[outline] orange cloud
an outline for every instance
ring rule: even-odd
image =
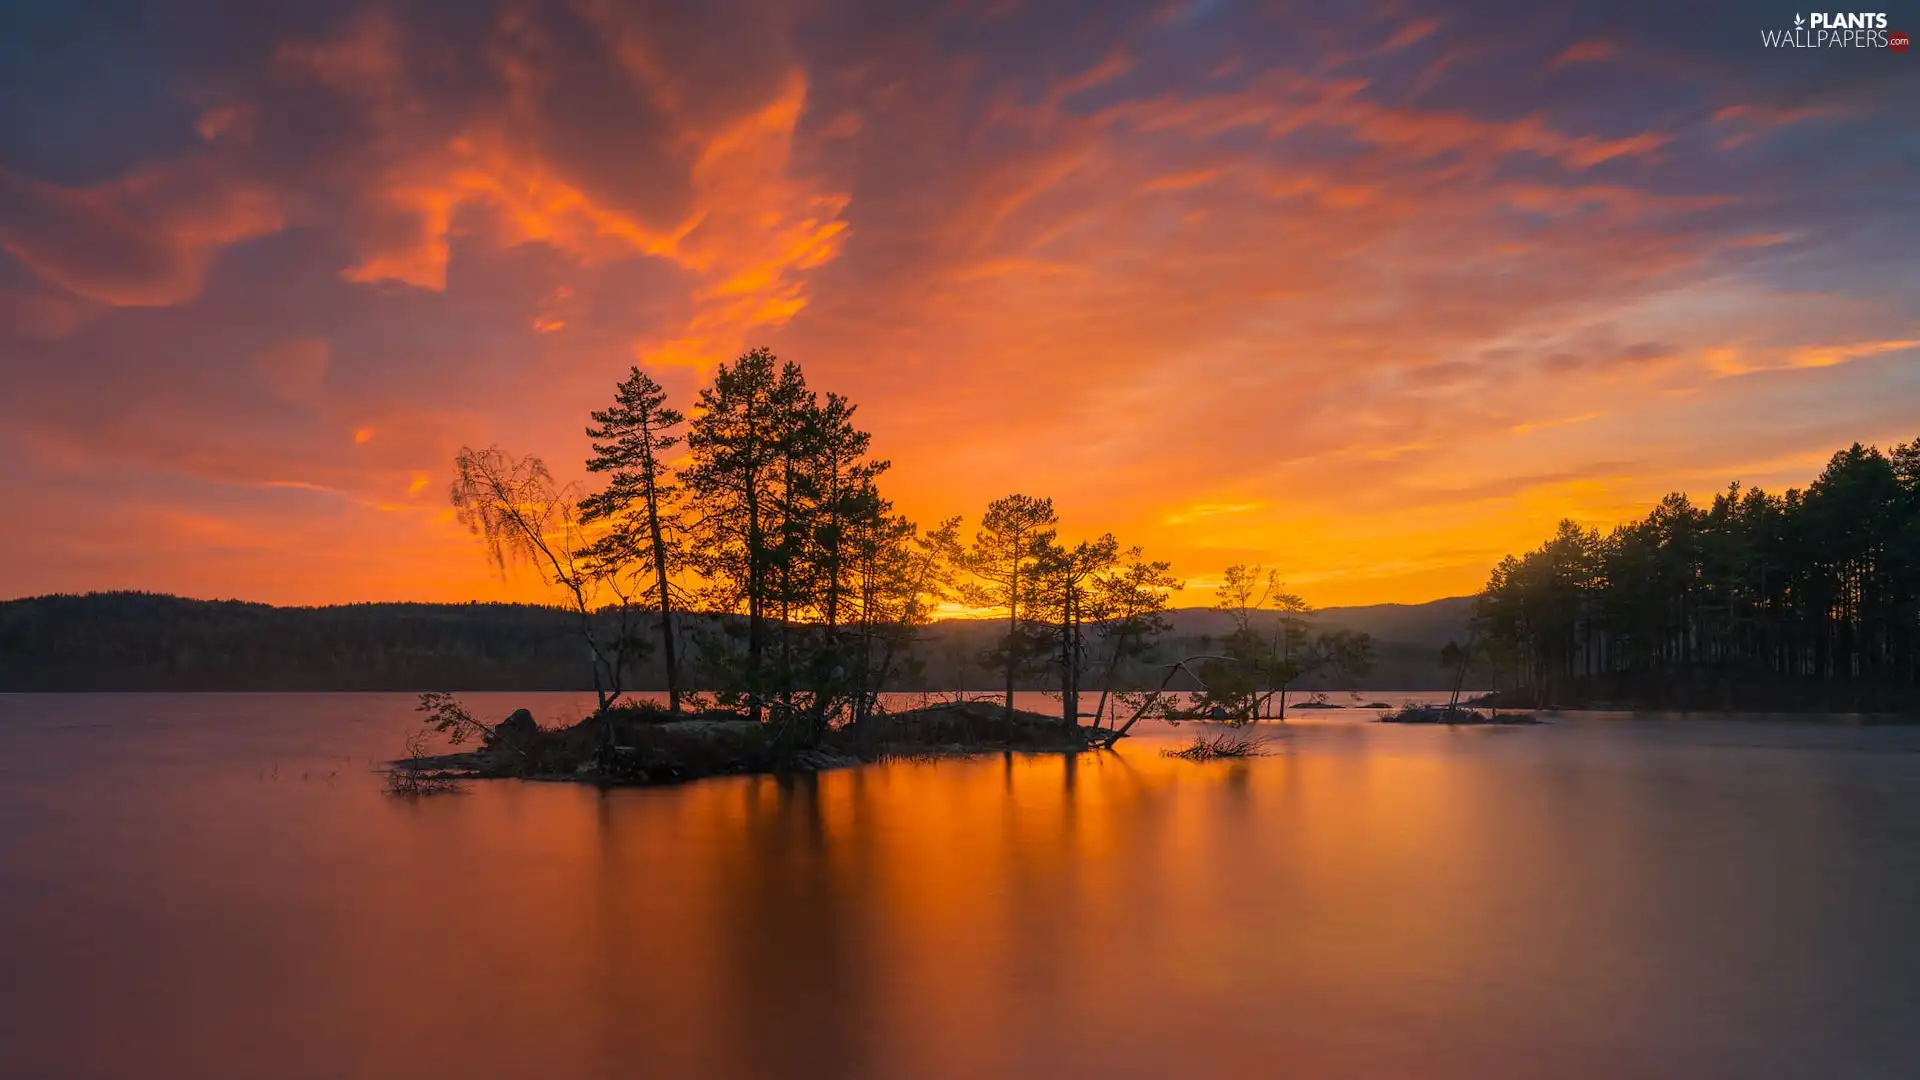
[[[636,354],[657,362],[705,368],[732,354],[755,328],[782,325],[807,305],[804,274],[832,260],[847,237],[846,196],[818,190],[794,175],[792,147],[807,100],[807,80],[797,69],[777,84],[772,95],[720,122],[696,127],[688,117],[673,137],[674,155],[685,162],[686,208],[674,219],[655,222],[590,192],[591,185],[541,152],[539,136],[516,111],[475,119],[441,146],[412,132],[427,113],[409,83],[397,33],[386,19],[370,19],[333,44],[282,47],[279,60],[341,93],[374,101],[373,116],[396,151],[372,195],[374,228],[364,231],[360,259],[342,273],[351,282],[394,281],[439,292],[445,289],[456,225],[468,215],[483,214],[496,242],[508,246],[547,244],[586,266],[636,256],[661,259],[694,275],[696,309],[677,338],[636,343]],[[620,58],[668,116],[694,107],[639,40],[619,40]],[[498,61],[509,82],[531,87],[541,81],[524,57],[505,55]],[[542,333],[560,328],[565,321],[543,314],[533,325]]]
[[[1513,426],[1510,430],[1514,435],[1526,435],[1540,430],[1588,422],[1599,418],[1603,414],[1591,412],[1569,417],[1546,420],[1524,422]]]
[[[1784,108],[1753,104],[1737,104],[1718,109],[1713,116],[1714,122],[1721,123],[1740,121],[1767,127],[1782,127],[1807,121],[1838,115],[1841,110],[1827,106],[1809,106]]]
[[[1429,18],[1414,20],[1404,25],[1391,36],[1386,45],[1387,50],[1399,49],[1425,39],[1440,27],[1438,20]]]
[[[0,167],[0,247],[43,278],[90,299],[117,306],[164,306],[191,298],[198,292],[209,261],[226,244],[280,230],[285,216],[274,194],[234,181],[196,161],[177,164],[142,168],[114,182],[83,189],[61,188]]]
[[[379,8],[309,38],[277,40],[195,92],[181,149],[103,180],[53,182],[0,172],[0,245],[34,280],[0,287],[0,348],[13,379],[0,437],[33,464],[32,505],[73,524],[61,554],[12,561],[61,586],[115,582],[296,600],[536,595],[528,583],[494,581],[432,487],[453,446],[499,441],[577,475],[584,418],[634,358],[652,366],[683,408],[715,362],[764,341],[861,405],[900,508],[922,520],[979,508],[1015,487],[1054,496],[1073,536],[1112,530],[1176,564],[1195,603],[1229,561],[1277,564],[1318,603],[1419,599],[1472,589],[1499,554],[1537,542],[1558,514],[1605,524],[1680,485],[1718,482],[1768,455],[1893,432],[1912,396],[1887,374],[1915,336],[1896,274],[1836,274],[1832,247],[1869,230],[1808,195],[1824,161],[1712,154],[1712,144],[1853,118],[1839,104],[1763,109],[1752,81],[1703,89],[1663,67],[1635,68],[1636,92],[1574,109],[1535,88],[1542,56],[1612,79],[1631,40],[1527,41],[1486,34],[1474,13],[1366,24],[1301,12],[1298,56],[1247,24],[1213,37],[1113,8],[1059,31],[1039,9],[1008,10],[991,29],[1036,44],[1007,50],[954,13],[868,25],[834,10],[696,5],[674,15],[585,0],[441,25],[426,8]],[[153,554],[117,547],[126,521],[70,493],[83,476],[157,530]],[[223,527],[228,556],[194,556]],[[224,250],[245,273],[210,273]],[[313,573],[285,574],[289,551]]]
[[[1180,172],[1157,177],[1147,183],[1145,191],[1181,191],[1204,185],[1213,181],[1220,175],[1218,170],[1205,169]]]
[[[293,402],[313,402],[319,397],[330,363],[330,346],[325,339],[303,338],[280,343],[256,353],[252,359],[253,366],[258,375],[277,396]]]
[[[1162,519],[1162,523],[1169,526],[1191,524],[1206,519],[1232,514],[1241,514],[1261,508],[1263,504],[1258,502],[1246,502],[1242,503],[1201,503],[1192,505],[1170,513]]]
[[[1618,47],[1611,42],[1603,40],[1590,40],[1577,43],[1567,48],[1554,59],[1554,66],[1604,61],[1616,58],[1619,53]]]
[[[1920,338],[1858,342],[1841,345],[1811,347],[1796,349],[1787,355],[1787,366],[1795,368],[1812,368],[1829,367],[1868,357],[1920,348]]]
[[[1134,61],[1123,49],[1110,54],[1095,66],[1056,85],[1054,92],[1055,100],[1061,99],[1110,82],[1125,75],[1133,69]]]
[[[1563,134],[1537,115],[1509,121],[1485,120],[1464,114],[1383,105],[1363,97],[1369,83],[1360,79],[1322,79],[1294,72],[1272,71],[1240,91],[1119,104],[1104,114],[1107,122],[1153,132],[1181,128],[1211,135],[1242,128],[1257,128],[1275,140],[1316,126],[1341,130],[1361,141],[1424,160],[1447,154],[1465,154],[1478,166],[1507,155],[1524,154],[1558,162],[1573,169],[1587,169],[1614,159],[1649,156],[1672,141],[1668,133],[1646,132],[1615,138]]]

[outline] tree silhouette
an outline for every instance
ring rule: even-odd
[[[659,612],[659,640],[663,649],[670,712],[682,711],[673,614],[674,608],[671,578],[681,561],[673,524],[676,487],[671,481],[666,455],[681,442],[672,430],[683,422],[682,414],[666,405],[666,393],[654,380],[634,366],[628,378],[618,385],[613,406],[590,413],[595,425],[586,430],[594,452],[585,465],[590,472],[609,474],[607,487],[582,499],[579,507],[582,524],[606,523],[609,530],[595,539],[582,554],[601,573],[612,578],[631,577],[646,582],[638,597],[656,605]]]
[[[1278,701],[1280,718],[1285,719],[1286,693],[1291,685],[1305,675],[1322,671],[1339,677],[1364,675],[1373,667],[1373,644],[1370,634],[1338,631],[1313,634],[1309,618],[1313,609],[1298,595],[1285,590],[1276,571],[1256,565],[1227,566],[1222,583],[1216,587],[1216,608],[1231,617],[1235,628],[1222,641],[1223,655],[1201,658],[1196,673],[1204,688],[1195,706],[1198,712],[1248,722],[1266,715],[1269,703]]]
[[[1054,538],[1058,519],[1051,499],[1014,494],[996,500],[988,506],[974,541],[964,556],[962,566],[975,580],[967,582],[961,591],[965,602],[975,607],[1006,612],[1008,630],[998,647],[987,655],[986,662],[1002,670],[1005,681],[1005,708],[1009,717],[1013,714],[1015,685],[1019,673],[1044,647],[1044,643],[1023,621],[1023,612],[1033,590],[1034,573]]]
[[[1501,561],[1476,603],[1475,620],[1489,655],[1512,657],[1519,689],[1540,704],[1586,696],[1659,704],[1726,706],[1739,696],[1756,704],[1821,703],[1844,708],[1911,702],[1920,679],[1920,439],[1885,452],[1859,443],[1837,452],[1810,486],[1776,495],[1732,483],[1703,508],[1679,493],[1666,496],[1641,520],[1622,524],[1605,535],[1565,521],[1539,549]]]
[[[580,495],[574,488],[557,484],[544,462],[535,456],[516,457],[494,446],[481,451],[464,447],[457,453],[450,497],[459,521],[484,540],[491,562],[503,572],[516,563],[528,563],[542,580],[561,591],[577,617],[578,630],[589,653],[596,695],[602,712],[621,695],[625,667],[640,645],[627,620],[631,607],[621,589],[620,575],[613,565],[585,554],[590,548],[578,510]],[[619,601],[610,634],[606,623],[594,617],[609,592]]]
[[[540,459],[464,448],[456,462],[454,505],[500,567],[527,562],[564,592],[589,651],[603,714],[621,693],[626,667],[647,652],[647,637],[632,632],[635,620],[655,612],[672,712],[683,706],[683,669],[692,668],[720,704],[781,723],[781,737],[808,745],[836,722],[857,722],[873,715],[883,689],[922,662],[911,649],[939,603],[953,599],[1006,614],[1006,632],[984,660],[1002,673],[1008,716],[1023,672],[1056,671],[1065,724],[1078,725],[1083,685],[1093,671],[1102,671],[1098,718],[1125,662],[1142,657],[1162,632],[1168,594],[1179,587],[1165,562],[1150,562],[1109,534],[1070,545],[1057,542],[1057,515],[1050,499],[1015,494],[991,503],[970,546],[962,546],[958,516],[924,532],[895,510],[878,485],[889,464],[874,457],[852,401],[810,388],[800,367],[758,347],[719,367],[687,422],[652,378],[636,367],[617,385],[613,405],[591,413],[589,474],[607,478],[604,488],[587,494],[557,484]],[[673,460],[684,422],[686,459]]]
[[[1122,664],[1150,655],[1157,639],[1171,628],[1165,616],[1171,593],[1185,587],[1172,573],[1169,561],[1146,561],[1143,550],[1135,546],[1122,554],[1118,565],[1095,580],[1092,612],[1096,639],[1104,648],[1105,662],[1100,684],[1100,697],[1095,710],[1096,725],[1102,722]]]
[[[1119,542],[1109,533],[1091,541],[1082,541],[1069,547],[1053,542],[1050,537],[1042,541],[1029,581],[1027,605],[1032,623],[1050,632],[1060,683],[1063,723],[1070,727],[1079,724],[1079,694],[1086,661],[1085,624],[1090,608],[1097,607],[1096,595],[1101,576],[1110,572],[1120,560]]]
[[[718,369],[713,384],[699,392],[700,413],[689,426],[688,447],[694,460],[680,478],[697,510],[689,524],[694,540],[690,562],[708,583],[703,595],[712,610],[745,611],[746,657],[735,682],[747,698],[751,715],[760,720],[766,691],[767,615],[776,598],[775,575],[782,552],[782,526],[773,513],[783,494],[776,486],[781,482],[782,441],[791,438],[786,407],[791,388],[782,387],[772,352],[757,348]]]

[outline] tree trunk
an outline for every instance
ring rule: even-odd
[[[1069,593],[1069,609],[1068,631],[1070,647],[1069,656],[1069,677],[1071,685],[1071,700],[1068,712],[1068,727],[1079,727],[1080,674],[1081,647],[1080,630],[1080,608],[1077,590]]]
[[[1061,638],[1061,666],[1062,718],[1064,727],[1077,724],[1077,712],[1073,683],[1072,624],[1072,584],[1063,584],[1060,634]]]
[[[1100,694],[1096,710],[1096,726],[1100,725],[1105,715],[1105,708],[1109,698],[1121,659],[1128,645],[1131,635],[1123,631],[1115,635],[1112,646],[1113,650],[1102,678]]]
[[[756,722],[762,721],[761,680],[762,659],[764,650],[763,599],[764,546],[760,533],[757,496],[753,489],[757,481],[750,477],[748,481],[749,492],[747,499],[748,522],[747,565],[748,641],[748,676],[746,680],[750,696],[750,717]]]
[[[1019,553],[1016,547],[1014,564],[1010,578],[1009,603],[1009,632],[1006,640],[1005,675],[1005,708],[1006,718],[1010,723],[1013,718],[1018,617],[1017,612],[1019,589]]]
[[[676,651],[669,586],[669,575],[667,567],[667,553],[660,516],[650,453],[645,474],[647,506],[651,542],[655,561],[660,610],[660,626],[670,713],[678,715],[681,710]]]
[[[795,553],[794,534],[794,521],[796,514],[794,495],[795,481],[794,459],[790,448],[784,455],[782,502],[779,506],[780,514],[781,559],[779,574],[780,602],[780,680],[781,702],[789,719],[793,714],[792,611],[793,595],[792,566]]]

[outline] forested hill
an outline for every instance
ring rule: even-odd
[[[282,607],[234,601],[203,601],[156,594],[123,592],[0,601],[0,691],[231,691],[588,689],[592,681],[572,613],[561,608],[507,604],[368,603],[325,607]],[[1313,619],[1317,629],[1350,629],[1375,635],[1376,670],[1353,688],[1415,688],[1444,682],[1435,658],[1448,639],[1463,639],[1470,600],[1454,598],[1426,604],[1324,609]],[[928,627],[919,646],[917,689],[991,688],[997,679],[975,661],[1003,628],[990,621],[955,620]],[[1199,651],[1226,630],[1226,616],[1202,608],[1170,612],[1173,629],[1161,651]],[[630,676],[638,688],[663,686],[657,669]]]
[[[564,609],[526,605],[377,603],[322,607],[282,607],[235,601],[202,601],[155,594],[122,592],[38,597],[0,603],[0,691],[234,690],[517,689],[570,689],[592,685],[572,614]]]

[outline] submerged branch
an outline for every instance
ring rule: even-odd
[[[1267,755],[1268,737],[1237,730],[1209,734],[1197,734],[1185,748],[1163,750],[1165,756],[1191,761],[1246,758]]]

